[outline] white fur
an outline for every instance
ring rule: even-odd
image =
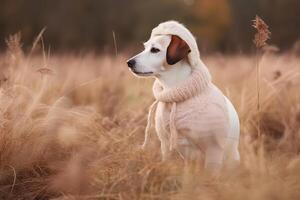
[[[164,87],[165,88],[171,88],[176,86],[180,84],[186,80],[190,75],[192,70],[188,63],[183,61],[181,61],[173,65],[169,70],[165,70],[161,72],[160,72],[159,76],[157,76],[158,79]]]
[[[239,163],[240,159],[240,155],[238,149],[240,130],[240,124],[239,120],[238,115],[234,107],[230,101],[227,97],[225,97],[229,116],[230,128],[230,135],[227,143],[226,152],[225,156],[227,157],[227,166],[232,167],[233,167]]]

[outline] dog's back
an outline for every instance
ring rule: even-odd
[[[227,140],[227,146],[225,156],[225,164],[228,168],[232,168],[238,165],[240,160],[240,155],[238,149],[239,140],[240,130],[240,124],[239,120],[238,115],[234,107],[230,101],[227,97],[225,97],[228,110],[230,125],[230,134]]]

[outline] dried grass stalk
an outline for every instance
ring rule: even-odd
[[[270,37],[271,32],[269,31],[269,27],[257,14],[254,20],[252,25],[257,31],[257,32],[254,37],[253,41],[256,47],[256,57],[255,55],[256,61],[256,79],[257,99],[257,110],[259,116],[260,110],[260,67],[259,62],[260,64],[260,59],[262,56],[262,54],[260,52],[261,49],[267,45],[267,40],[271,38]],[[258,135],[259,137],[261,136],[260,131],[260,120],[258,115],[257,122]]]

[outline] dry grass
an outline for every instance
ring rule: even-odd
[[[210,177],[200,168],[193,166],[185,166],[179,158],[166,163],[160,162],[160,153],[157,140],[153,140],[151,147],[146,152],[141,152],[138,147],[143,142],[143,134],[146,123],[147,106],[152,102],[151,86],[152,79],[137,79],[130,74],[125,65],[126,56],[111,57],[89,54],[81,56],[66,55],[56,56],[39,56],[33,53],[28,56],[21,52],[17,45],[12,45],[12,49],[0,57],[1,80],[0,97],[0,199],[118,199],[122,200],[141,199],[201,199],[208,200],[219,199],[232,200],[300,199],[300,76],[300,59],[291,54],[279,55],[265,54],[261,61],[260,112],[256,110],[255,59],[251,56],[210,56],[205,59],[214,77],[214,81],[235,104],[241,119],[241,139],[240,148],[242,160],[240,168],[231,174],[224,171],[218,179]],[[257,119],[259,119],[262,137],[257,138]]]

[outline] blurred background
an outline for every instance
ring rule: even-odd
[[[43,200],[47,199],[58,200],[102,199],[127,200],[162,200],[169,199],[212,200],[226,199],[235,200],[300,200],[300,27],[300,0],[0,0],[0,200]],[[161,162],[160,145],[153,126],[150,146],[144,151],[140,150],[147,122],[148,107],[153,101],[152,87],[153,79],[137,79],[128,69],[125,60],[143,48],[142,42],[148,40],[151,31],[159,22],[174,19],[187,25],[197,39],[204,63],[208,66],[214,82],[234,105],[239,114],[241,131],[240,144],[241,166],[232,173],[213,174],[199,167],[199,161],[189,165],[176,152],[170,162]],[[256,51],[252,41],[256,31],[252,26],[252,21],[257,13],[270,27],[272,34],[265,51]],[[281,49],[278,54],[271,44]],[[43,29],[43,39],[38,37]]]
[[[0,52],[5,49],[5,37],[21,31],[23,46],[26,49],[45,26],[44,41],[46,46],[51,48],[51,52],[92,50],[107,53],[114,53],[114,34],[118,51],[142,49],[142,43],[148,39],[151,29],[161,22],[166,20],[175,19],[187,25],[197,38],[201,52],[242,53],[251,52],[253,48],[252,39],[254,31],[251,25],[251,21],[258,13],[270,27],[272,33],[270,43],[279,47],[282,52],[293,48],[300,38],[300,0],[294,0],[149,0],[42,0],[0,0]]]

